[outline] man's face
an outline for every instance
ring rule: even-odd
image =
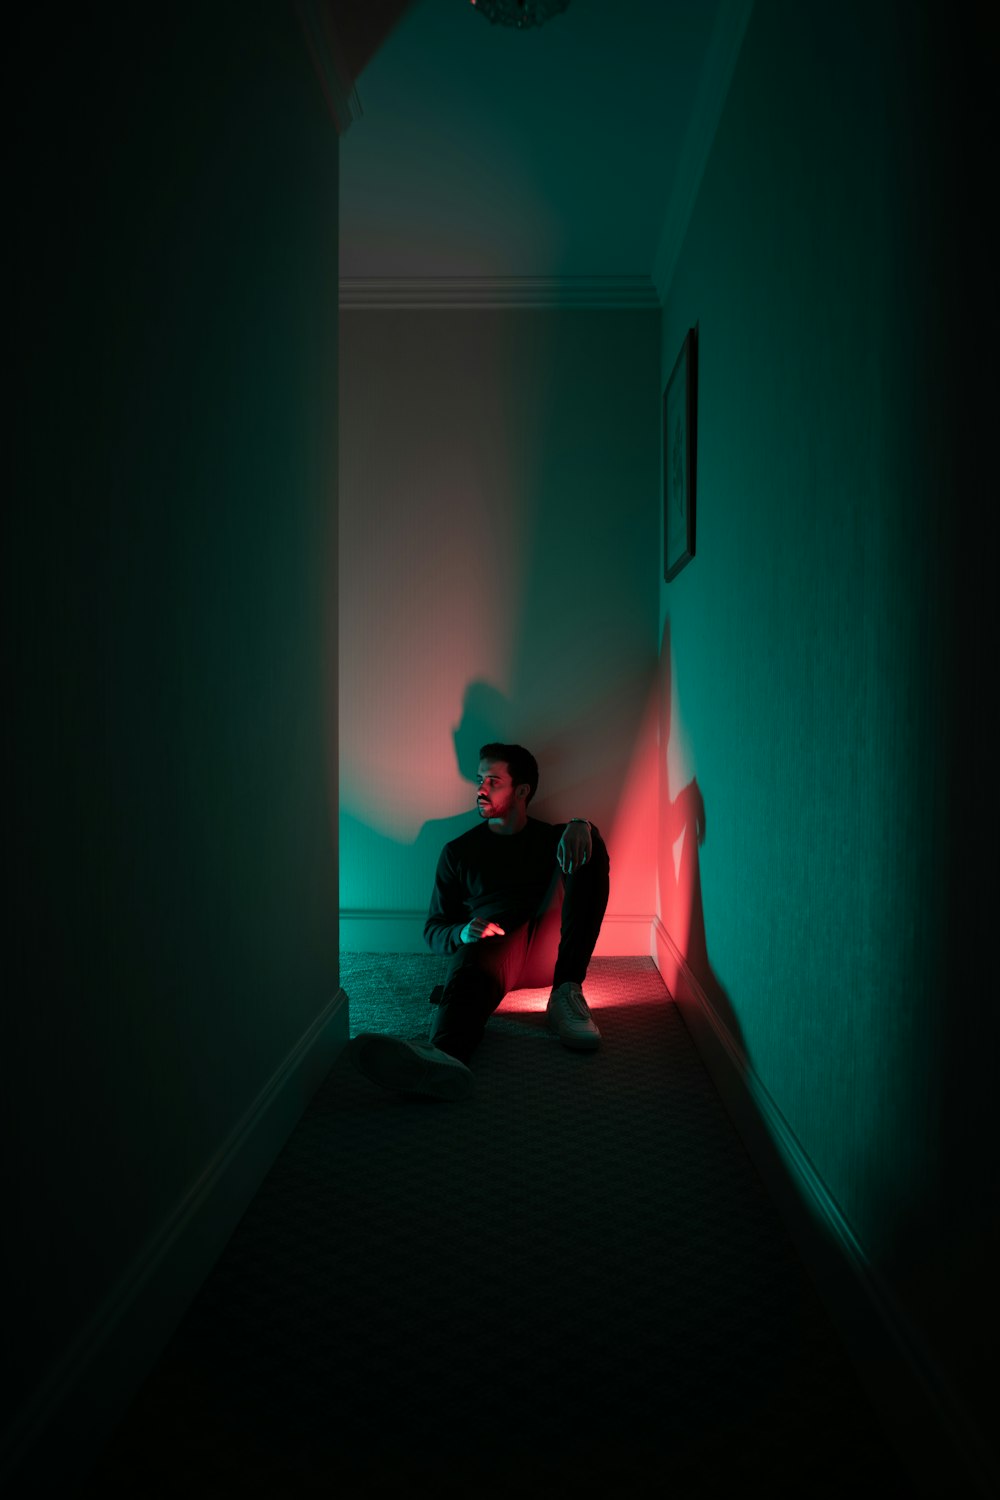
[[[508,766],[504,760],[480,760],[477,775],[477,807],[481,818],[504,820],[516,813],[518,803],[524,801],[527,787],[521,788],[520,797],[512,781]]]

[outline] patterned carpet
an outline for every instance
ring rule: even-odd
[[[476,1058],[473,1099],[450,1105],[383,1092],[360,1076],[345,1052],[315,1097],[169,1347],[99,1462],[87,1495],[448,1496],[721,1496],[749,1486],[772,1495],[832,1496],[860,1486],[905,1495],[911,1486],[879,1433],[840,1345],[650,959],[595,959],[586,988],[605,1043],[595,1055],[569,1053],[544,1028],[542,991],[518,991],[499,1011]],[[424,1034],[430,989],[442,978],[442,960],[408,955],[343,955],[343,984],[351,999],[351,1029]]]

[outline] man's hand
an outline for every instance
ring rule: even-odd
[[[467,944],[475,942],[481,939],[505,935],[504,929],[494,922],[478,918],[470,921],[462,930],[460,936],[461,942]]]
[[[557,849],[557,861],[561,870],[566,874],[570,874],[584,865],[592,855],[592,843],[590,825],[586,821],[574,820],[567,824]]]

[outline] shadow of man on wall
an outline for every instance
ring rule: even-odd
[[[660,703],[660,847],[658,853],[661,922],[681,959],[681,973],[673,977],[672,987],[683,988],[692,978],[745,1061],[746,1051],[742,1032],[733,1004],[713,969],[709,958],[700,873],[700,851],[707,834],[707,815],[703,796],[695,776],[674,797],[670,797],[668,755],[672,725],[673,687],[669,616],[664,626],[661,650],[662,675]],[[681,993],[676,999],[695,998]]]
[[[414,856],[427,874],[426,885],[429,904],[438,859],[445,844],[476,826],[479,820],[476,810],[476,780],[480,747],[493,741],[510,741],[512,706],[504,694],[485,680],[473,680],[464,693],[461,717],[452,734],[457,767],[462,778],[470,787],[467,809],[453,816],[428,820],[422,826],[414,843]]]

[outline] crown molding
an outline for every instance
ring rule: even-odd
[[[692,114],[683,140],[673,184],[654,261],[653,278],[661,303],[665,305],[668,292],[727,96],[753,8],[754,0],[721,0],[717,14]]]
[[[343,136],[353,121],[360,118],[363,113],[360,100],[334,18],[335,0],[293,0],[311,57],[338,134]]]
[[[660,309],[660,299],[651,277],[643,276],[571,277],[342,277],[340,281],[340,307],[352,309],[449,309],[553,308]]]

